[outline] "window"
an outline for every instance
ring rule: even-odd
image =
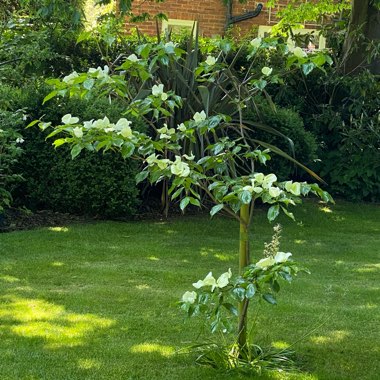
[[[189,20],[171,19],[167,19],[169,20],[163,20],[162,25],[162,29],[163,31],[170,30],[168,29],[175,31],[173,32],[178,32],[182,30],[188,30],[190,33],[193,29],[193,35],[195,38],[195,34],[197,23],[197,21]]]
[[[311,41],[309,46],[304,45],[306,46],[298,45],[304,48],[310,48],[310,45],[312,45],[312,49],[325,49],[326,47],[326,40],[324,36],[319,35],[318,30],[314,29],[309,29],[303,28],[305,29],[293,29],[294,36],[295,35],[302,35],[314,33],[312,35],[313,37]],[[264,37],[268,37],[270,34],[272,27],[270,26],[264,26],[260,25],[258,31],[258,36],[263,38]],[[288,40],[288,46],[291,48],[295,47],[295,43],[290,37]]]

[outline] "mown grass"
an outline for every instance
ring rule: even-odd
[[[188,217],[165,221],[154,221],[123,223],[109,222],[0,234],[0,380],[63,379],[236,379],[239,375],[215,373],[214,369],[193,365],[193,357],[175,354],[177,350],[197,341],[201,323],[197,320],[185,321],[175,304],[185,290],[190,290],[192,282],[205,276],[211,268],[217,276],[230,267],[236,272],[237,262],[238,229],[235,221],[224,218],[209,219],[205,216]],[[311,270],[312,275],[302,275],[291,285],[283,287],[278,306],[256,304],[251,316],[257,323],[252,333],[256,343],[283,346],[297,342],[294,347],[302,364],[301,372],[294,374],[279,374],[268,377],[275,379],[378,379],[380,371],[379,297],[380,206],[341,203],[329,208],[310,202],[297,212],[298,224],[281,218],[283,226],[282,250],[290,251]],[[271,228],[266,221],[264,210],[258,210],[252,230],[253,253],[258,259],[264,242],[270,240]]]

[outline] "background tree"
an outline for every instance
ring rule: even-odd
[[[380,0],[352,0],[352,7],[350,20],[347,31],[345,40],[343,46],[342,63],[342,70],[346,73],[353,73],[359,71],[364,68],[368,68],[373,74],[380,74]]]

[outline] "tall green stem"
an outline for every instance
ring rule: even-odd
[[[241,275],[244,268],[248,265],[250,261],[249,246],[249,235],[250,213],[250,204],[243,204],[240,210],[240,235],[239,242],[240,240],[239,249],[239,271]],[[238,320],[238,343],[240,349],[244,349],[247,343],[247,322],[248,300],[244,299],[246,300],[239,302],[238,313],[239,311]]]

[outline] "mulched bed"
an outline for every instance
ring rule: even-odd
[[[33,213],[29,210],[12,208],[7,210],[2,214],[0,214],[0,232],[7,232],[47,227],[64,226],[75,223],[92,223],[101,220],[105,220],[105,218],[73,215],[66,213],[61,213],[48,210],[37,211]],[[162,212],[159,203],[150,201],[149,204],[145,203],[142,204],[136,215],[127,217],[112,218],[111,220],[120,221],[129,221],[158,220],[162,221],[166,219]],[[169,208],[168,219],[174,219],[180,217],[182,213],[177,205],[173,205]],[[191,215],[208,214],[207,210],[189,206],[186,210],[186,215]]]
[[[53,212],[48,210],[44,210],[33,213],[31,211],[22,209],[15,209],[11,208],[6,210],[4,214],[0,215],[0,232],[6,232],[31,229],[43,227],[48,227],[61,226],[74,223],[75,222],[89,222],[91,219],[79,216],[63,213]]]

